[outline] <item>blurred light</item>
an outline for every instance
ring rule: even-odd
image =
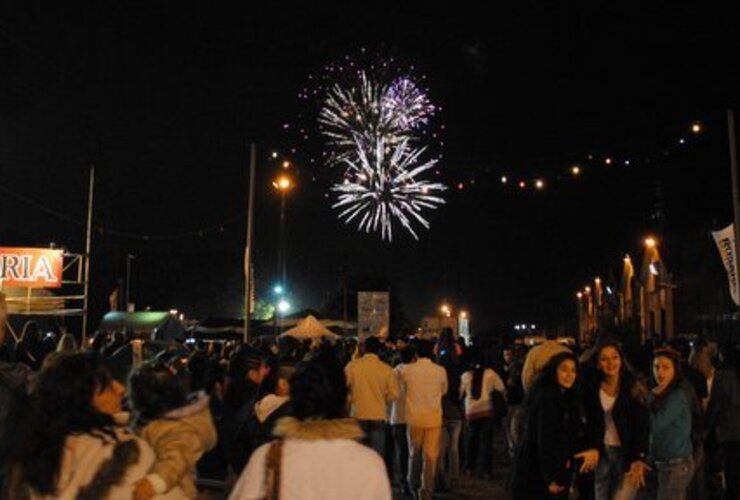
[[[502,176],[501,178],[501,182],[502,184],[506,184],[508,182],[508,178],[506,176]]]
[[[272,152],[271,156],[273,159],[277,159],[278,157],[278,153],[274,151],[275,152]]]
[[[519,188],[524,189],[526,186],[526,182],[524,181],[520,181],[518,185],[519,185]]]
[[[176,309],[170,309],[169,312],[170,315],[177,316],[178,312],[178,310]]]
[[[657,244],[655,239],[651,237],[649,237],[644,240],[644,243],[647,248],[654,248],[656,245]]]
[[[540,190],[544,188],[544,181],[540,179],[539,179],[535,181],[535,187]]]
[[[607,165],[611,165],[612,163],[612,159],[608,157],[605,160],[605,164]]]
[[[515,324],[514,329],[518,331],[520,329],[519,326],[520,325],[516,325]]]
[[[576,296],[578,299],[582,299],[583,295],[581,292],[577,292],[576,295]]]
[[[459,190],[460,190],[464,189],[464,185],[462,182],[457,184],[459,185],[457,186]]]
[[[282,299],[278,302],[277,307],[278,311],[282,314],[284,314],[289,311],[291,306],[290,303],[283,299]]]
[[[631,258],[628,253],[627,255],[625,255],[624,259],[623,259],[625,263],[631,263]]]
[[[575,176],[576,176],[580,175],[581,171],[580,166],[576,165],[571,167],[571,173]]]
[[[698,134],[702,132],[703,131],[703,127],[701,123],[700,122],[696,122],[692,124],[691,130],[694,134]]]
[[[596,277],[595,280],[594,280],[597,285],[601,283],[601,281],[599,277]]]
[[[584,289],[584,291],[587,295],[588,294],[591,292],[591,288],[588,286],[587,285]]]
[[[286,161],[283,162],[282,165],[283,168],[286,169],[290,167],[290,162],[286,160]]]
[[[658,270],[657,269],[654,264],[655,263],[651,263],[649,266],[650,273],[655,276],[658,276],[659,274]]]
[[[609,295],[612,295],[613,293],[612,289],[608,286],[606,286],[606,290]]]
[[[630,160],[625,160],[624,163],[624,165],[629,166],[630,164]]]
[[[533,330],[537,327],[533,324],[531,326],[532,331]]]
[[[681,145],[685,144],[685,139],[681,138],[680,140],[679,138],[679,144],[683,144]]]
[[[440,311],[444,316],[449,317],[451,316],[451,310],[450,306],[446,304],[442,304],[440,308]]]
[[[282,191],[286,191],[291,188],[293,184],[291,180],[288,176],[282,175],[273,182],[273,186],[277,189]]]
[[[274,285],[273,292],[277,295],[282,295],[284,291],[284,289],[282,285],[276,285],[275,287]]]
[[[459,315],[461,319],[467,319],[468,317],[468,315],[466,311],[461,311]]]

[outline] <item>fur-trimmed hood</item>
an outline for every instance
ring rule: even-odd
[[[340,439],[357,440],[363,437],[364,435],[356,420],[351,418],[339,419],[322,419],[301,421],[293,417],[286,417],[279,420],[276,425],[273,434],[278,437],[310,441]]]

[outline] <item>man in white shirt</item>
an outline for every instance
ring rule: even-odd
[[[442,421],[442,397],[447,391],[447,376],[444,368],[432,362],[433,346],[430,341],[422,340],[417,343],[418,360],[406,366],[401,373],[401,385],[405,394],[407,430],[409,447],[409,464],[408,481],[411,488],[419,491],[419,497],[423,500],[431,499],[434,487],[437,460],[439,456]]]
[[[381,360],[378,355],[382,344],[377,337],[369,337],[364,344],[364,355],[350,362],[345,368],[345,372],[350,395],[351,415],[358,421],[366,436],[368,444],[379,453],[382,457],[386,456],[385,432],[387,409],[387,403],[398,398],[400,393],[398,381],[392,368]]]

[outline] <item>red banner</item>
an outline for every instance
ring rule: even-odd
[[[40,288],[57,288],[62,286],[63,258],[63,251],[59,250],[32,248],[0,247],[0,285],[7,287]]]

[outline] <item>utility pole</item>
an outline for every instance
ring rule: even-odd
[[[735,252],[735,269],[736,277],[740,266],[740,256],[738,252],[740,249],[740,187],[738,184],[738,175],[736,145],[736,139],[734,115],[733,110],[727,110],[728,132],[729,140],[732,188],[734,219],[734,223],[733,228],[734,232]]]
[[[95,171],[92,164],[90,168],[89,187],[87,223],[85,257],[84,266],[84,294],[82,324],[81,345],[83,349],[87,347],[87,327],[89,311],[89,292],[90,270],[91,245],[92,233],[92,228],[94,189],[94,183]]]
[[[250,149],[250,168],[248,192],[247,221],[247,227],[244,263],[245,284],[244,291],[244,311],[243,340],[246,344],[249,339],[249,319],[251,307],[251,283],[253,279],[251,267],[251,256],[253,229],[253,208],[255,179],[256,161],[256,145],[251,142]]]

